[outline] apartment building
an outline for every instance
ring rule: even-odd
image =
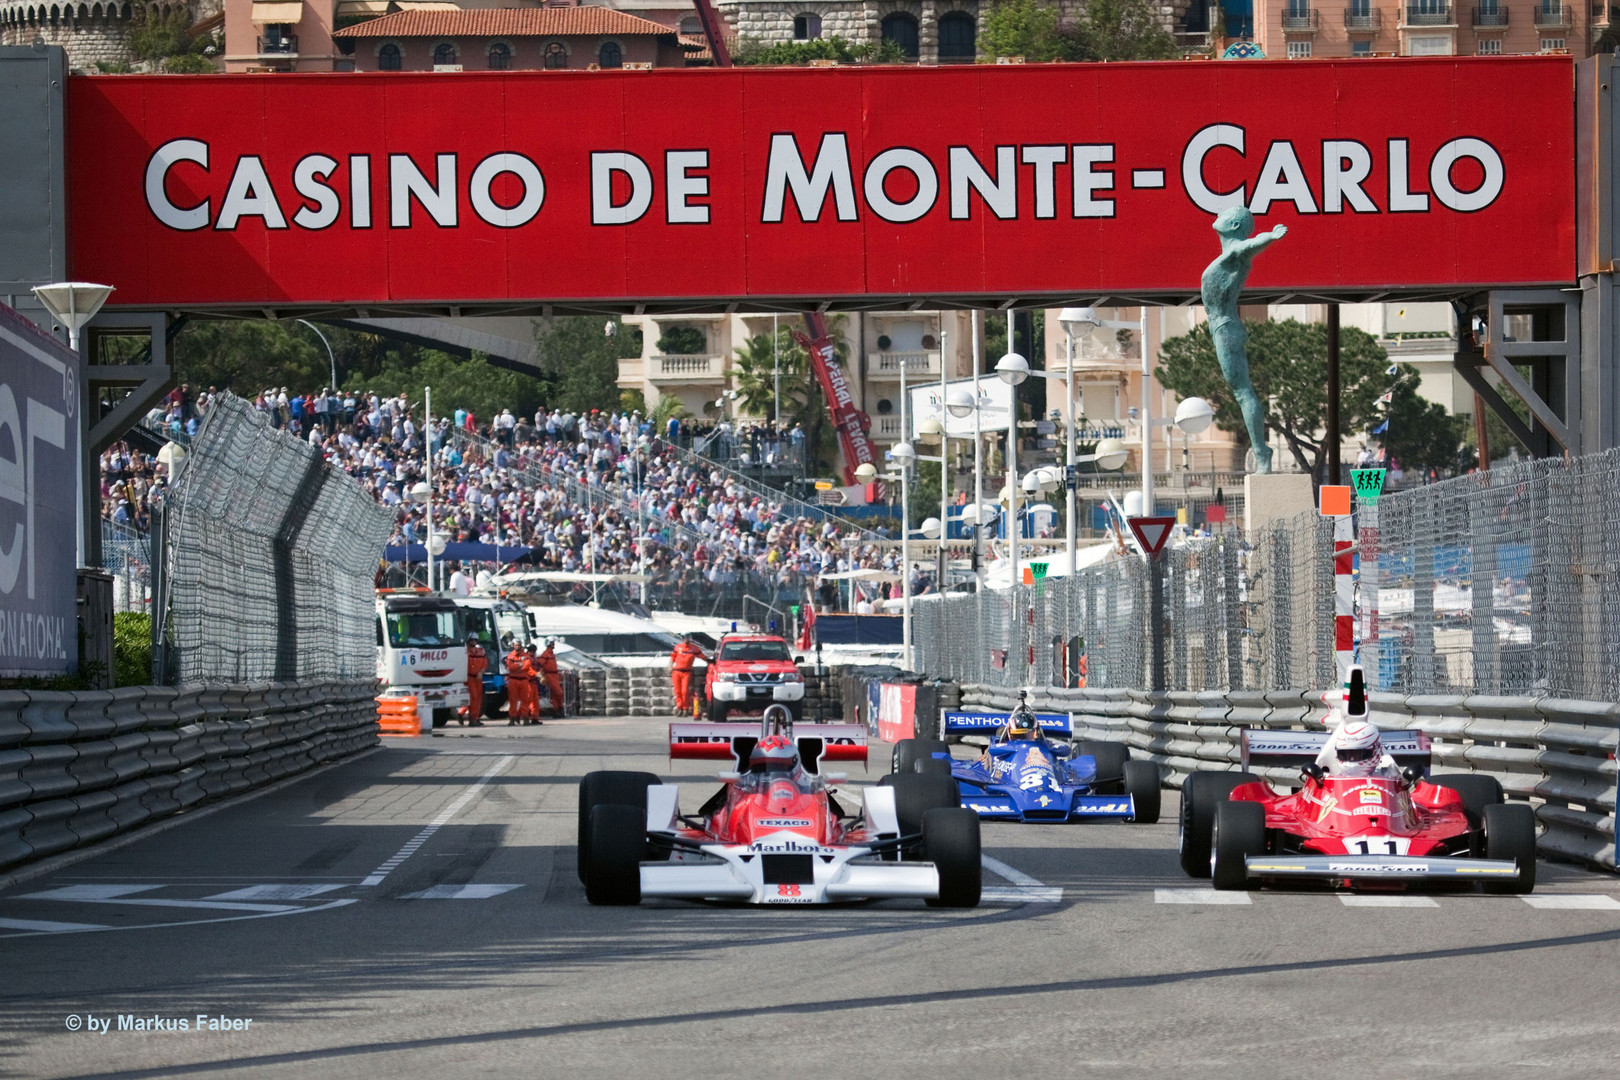
[[[1268,58],[1297,58],[1568,53],[1580,59],[1604,47],[1613,50],[1611,19],[1620,26],[1620,6],[1564,0],[1474,0],[1470,3],[1454,3],[1449,0],[1253,0],[1253,38]]]
[[[970,313],[953,311],[873,311],[832,318],[834,328],[849,348],[846,373],[856,393],[856,405],[872,418],[872,437],[883,446],[901,440],[901,373],[910,385],[940,381],[942,364],[949,380],[971,376],[973,351]],[[642,356],[620,362],[619,387],[641,392],[650,408],[671,395],[694,417],[718,417],[717,403],[725,391],[735,386],[736,351],[757,335],[769,336],[777,329],[803,329],[802,318],[791,314],[739,313],[627,317],[624,322],[643,330]],[[673,329],[696,330],[702,334],[702,351],[671,353],[658,347]]]

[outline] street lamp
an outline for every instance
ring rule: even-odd
[[[901,485],[902,501],[901,557],[901,576],[903,603],[903,667],[908,671],[912,669],[912,596],[910,576],[909,469],[917,457],[915,450],[909,442],[902,440],[889,451],[890,456],[900,468],[898,474],[883,474],[882,478],[888,480],[898,479]],[[860,484],[869,484],[880,477],[874,465],[867,461],[856,467],[854,474]]]
[[[1028,379],[1031,374],[1029,363],[1021,354],[1008,352],[998,362],[995,370],[1002,381],[1015,389],[1010,402],[1010,411],[1007,464],[1008,487],[1011,491],[1009,499],[1009,514],[1010,526],[1008,530],[1009,558],[1011,569],[1011,582],[1014,587],[1019,583],[1017,534],[1019,525],[1017,510],[1016,485],[1011,482],[1017,475],[1018,406],[1016,388]]]
[[[338,390],[335,362],[335,355],[328,340],[315,324],[305,319],[296,319],[295,321],[311,329],[322,342],[328,352],[331,371],[331,386],[334,391]]]
[[[80,332],[93,319],[113,291],[113,286],[82,282],[63,282],[34,287],[32,291],[53,318],[68,331],[69,347],[77,354],[80,350]],[[76,565],[85,566],[88,550],[86,504],[89,488],[86,484],[84,446],[89,430],[89,419],[85,409],[80,406],[86,397],[81,378],[69,403],[69,408],[77,411],[78,435],[76,442]],[[79,367],[84,367],[82,354],[79,358]],[[83,372],[75,372],[73,377],[78,378]]]

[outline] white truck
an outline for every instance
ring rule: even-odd
[[[483,713],[486,718],[497,718],[507,700],[505,657],[514,645],[527,645],[531,639],[526,613],[522,605],[503,597],[475,596],[455,600],[463,621],[463,642],[467,635],[476,635],[488,656],[489,665],[483,675]]]
[[[376,597],[376,626],[379,680],[388,690],[409,690],[432,709],[435,728],[450,719],[456,710],[469,704],[465,621],[453,600],[416,589],[379,590]]]

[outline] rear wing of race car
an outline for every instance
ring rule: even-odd
[[[992,712],[988,713],[941,710],[941,737],[950,735],[993,734],[1005,724],[1010,714],[1006,712]],[[1071,714],[1035,713],[1036,718],[1042,730],[1049,734],[1072,735],[1073,730]]]
[[[672,723],[669,727],[669,752],[671,758],[734,761],[739,770],[745,765],[760,736],[759,728],[753,725],[696,723]],[[867,728],[858,724],[802,724],[794,724],[793,731],[805,771],[820,772],[820,762],[867,762]]]
[[[1244,729],[1241,750],[1242,769],[1248,770],[1253,766],[1299,768],[1314,761],[1330,737],[1329,732],[1276,731]],[[1428,736],[1423,731],[1381,731],[1381,740],[1385,751],[1403,768],[1415,765],[1427,772],[1431,763],[1431,749]]]

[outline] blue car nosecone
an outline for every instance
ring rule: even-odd
[[[1097,761],[1090,755],[1069,756],[1069,747],[1038,738],[994,741],[980,758],[970,761],[953,761],[951,772],[959,787],[962,806],[976,811],[982,819],[1037,823],[1042,822],[1060,823],[1100,819],[1135,819],[1136,811],[1132,795],[1097,793]]]

